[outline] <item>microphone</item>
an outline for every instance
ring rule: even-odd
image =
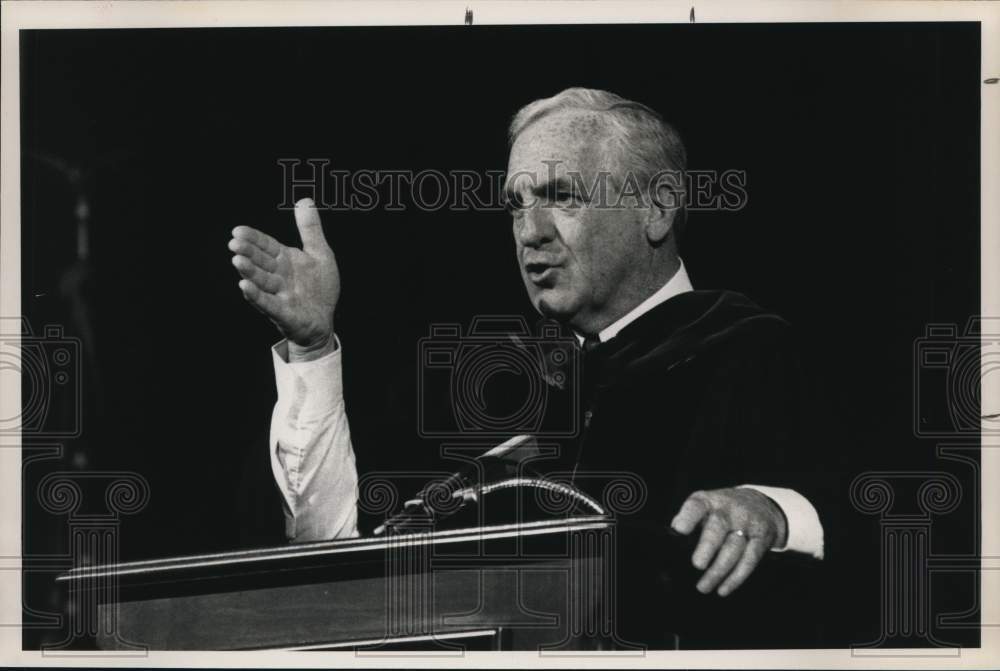
[[[435,512],[433,505],[429,500],[432,496],[439,500],[442,495],[454,497],[461,495],[464,501],[476,500],[476,488],[483,482],[487,482],[498,477],[509,475],[519,464],[540,454],[533,436],[522,434],[509,439],[478,456],[458,471],[442,480],[433,482],[423,488],[412,498],[404,502],[402,511],[394,515],[374,530],[373,535],[381,535],[388,529],[399,526],[416,517],[433,517]]]
[[[479,457],[480,458],[496,457],[497,458],[506,457],[519,449],[531,453],[530,456],[538,455],[538,449],[533,436],[524,434],[513,437],[494,447]],[[529,454],[522,454],[517,457],[516,463],[520,463]]]

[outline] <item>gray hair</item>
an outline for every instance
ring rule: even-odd
[[[663,119],[661,115],[644,104],[628,100],[613,93],[601,90],[576,87],[566,89],[551,97],[537,100],[521,108],[512,119],[509,129],[509,140],[511,147],[521,132],[533,123],[548,115],[565,110],[600,112],[612,130],[612,141],[617,145],[622,162],[631,163],[627,167],[632,170],[644,190],[662,171],[672,171],[682,177],[687,165],[686,151],[678,132]],[[682,225],[685,215],[682,208],[678,220]],[[683,189],[683,182],[677,186]]]

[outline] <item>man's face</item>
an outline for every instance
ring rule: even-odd
[[[516,139],[509,158],[507,196],[524,206],[513,209],[513,227],[518,263],[530,299],[538,311],[590,334],[606,326],[631,308],[645,257],[641,252],[647,245],[641,219],[642,209],[616,205],[620,171],[614,148],[609,145],[609,134],[597,113],[575,111],[554,113],[529,125]],[[595,195],[588,201],[580,185]],[[606,197],[601,197],[601,179],[605,184]]]

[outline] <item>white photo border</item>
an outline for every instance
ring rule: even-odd
[[[600,1],[532,1],[448,0],[421,2],[292,0],[288,1],[187,0],[118,2],[3,1],[0,19],[0,62],[2,67],[0,189],[0,316],[20,317],[20,156],[19,29],[198,27],[463,25],[470,10],[475,25],[641,23],[689,24],[693,12],[696,23],[968,21],[981,22],[981,127],[981,315],[1000,317],[1000,178],[1000,9],[1000,4],[980,2],[806,2]],[[144,657],[117,657],[112,653],[52,657],[21,649],[21,447],[16,437],[0,439],[0,630],[0,664],[15,666],[71,666],[274,667],[325,668],[336,666],[419,668],[446,666],[493,668],[516,666],[555,668],[598,666],[604,668],[996,668],[1000,663],[1000,533],[1000,487],[982,486],[983,568],[981,575],[981,648],[960,650],[956,657],[928,656],[928,650],[886,650],[884,657],[856,656],[849,650],[649,651],[644,657],[595,654],[584,657],[543,657],[531,652],[467,652],[462,658],[422,658],[418,655],[358,656],[351,652],[150,652]],[[20,383],[4,376],[0,390],[0,417],[13,417],[20,412]],[[1000,445],[982,445],[982,483],[1000,483]],[[983,408],[1000,407],[1000,385],[982,389]]]

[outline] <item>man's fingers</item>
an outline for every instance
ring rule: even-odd
[[[239,282],[239,286],[246,300],[270,318],[281,321],[281,306],[279,300],[271,294],[264,292],[249,280],[244,279]]]
[[[275,239],[269,235],[250,227],[241,225],[233,229],[232,234],[235,239],[241,240],[245,240],[253,244],[267,254],[273,257],[277,257],[282,249],[283,245]]]
[[[706,594],[717,588],[719,596],[726,596],[739,587],[755,569],[771,546],[766,540],[774,535],[769,532],[756,536],[757,527],[770,527],[753,506],[746,503],[738,490],[697,491],[689,496],[671,523],[672,528],[679,533],[688,534],[701,523],[702,529],[697,546],[692,555],[692,564],[697,568],[705,571],[696,586],[699,591]],[[731,533],[734,528],[744,528],[748,535]]]
[[[324,253],[330,250],[322,230],[319,214],[312,199],[305,198],[296,202],[294,212],[295,220],[303,245],[304,251],[311,253]]]
[[[734,533],[729,533],[710,568],[705,573],[697,584],[697,589],[704,594],[711,592],[722,580],[728,576],[742,556],[748,543],[744,536]]]
[[[719,516],[713,514],[708,517],[704,524],[698,544],[692,556],[692,562],[695,567],[702,570],[707,567],[725,540],[730,529],[728,524]]]
[[[702,492],[696,492],[686,499],[680,510],[671,522],[671,527],[676,531],[682,534],[686,535],[692,532],[709,510],[709,504],[704,500]]]
[[[740,560],[732,571],[719,588],[718,592],[720,596],[726,596],[742,585],[755,569],[767,552],[768,548],[763,538],[750,538]]]
[[[260,289],[270,294],[275,294],[283,288],[284,284],[281,278],[258,267],[249,259],[244,256],[238,255],[233,257],[233,264],[243,278],[250,281]]]
[[[277,260],[272,256],[268,254],[251,242],[244,239],[232,238],[228,245],[229,250],[236,254],[244,256],[250,259],[254,265],[268,272],[274,272],[278,266]]]

